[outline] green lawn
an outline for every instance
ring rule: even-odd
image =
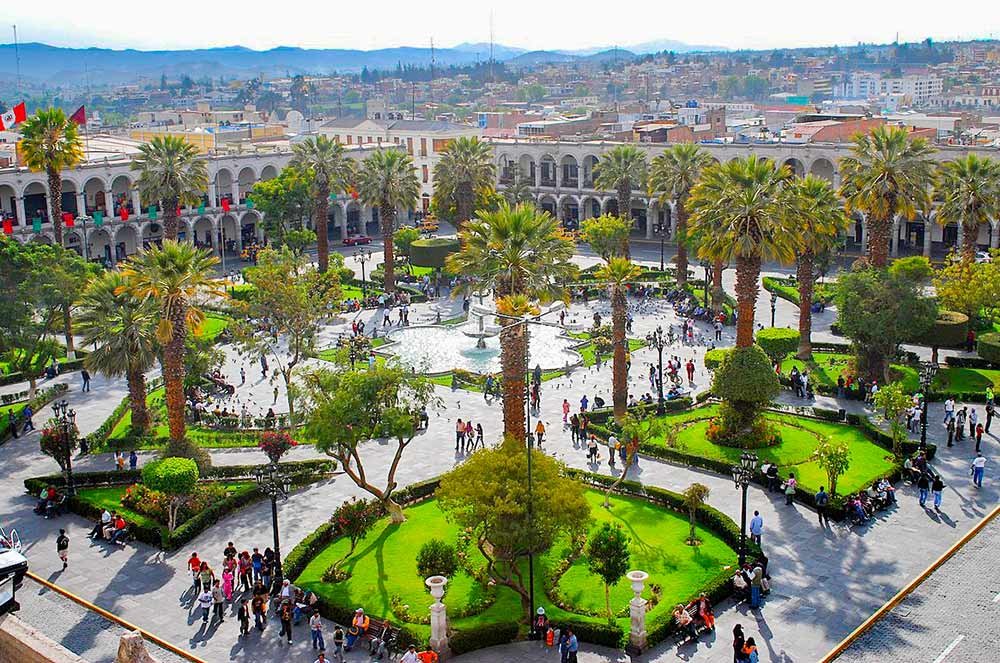
[[[787,414],[770,413],[766,416],[777,428],[782,441],[779,445],[753,450],[762,463],[776,463],[783,478],[793,471],[803,489],[813,492],[828,484],[826,473],[812,457],[812,453],[822,438],[846,442],[852,451],[850,469],[838,479],[838,494],[846,494],[864,488],[876,478],[890,471],[893,465],[891,453],[875,444],[857,428],[846,424],[830,422]],[[711,419],[717,412],[718,406],[712,405],[677,414],[668,414],[663,417],[677,433],[678,451],[684,454],[736,464],[744,450],[715,444],[708,440],[706,434]],[[665,443],[663,437],[651,439],[651,444],[661,446]]]
[[[762,281],[765,289],[776,294],[780,297],[789,301],[797,305],[799,304],[799,294],[797,286],[789,279],[782,279],[771,277],[764,277]],[[828,282],[818,282],[814,284],[813,300],[831,302],[835,292],[835,282]]]
[[[794,366],[800,370],[808,370],[810,377],[814,382],[832,389],[836,387],[838,377],[842,374],[847,377],[852,356],[847,354],[814,352],[812,361],[806,362],[793,358],[786,358],[781,365],[781,373],[787,376]],[[917,369],[910,366],[892,363],[891,368],[893,379],[902,381],[904,390],[909,393],[913,393],[919,390],[919,375]]]
[[[27,401],[19,401],[21,402],[12,403],[0,406],[0,427],[7,427],[7,420],[8,412],[13,411],[15,415],[19,415],[26,405]]]
[[[214,342],[221,333],[227,328],[231,321],[230,317],[217,313],[210,312],[206,314],[203,324],[198,332],[200,337]]]
[[[985,392],[986,388],[992,386],[995,391],[1000,389],[1000,370],[994,369],[947,367],[939,370],[934,379],[932,389],[936,392],[952,393],[963,392],[967,393],[974,392]]]
[[[37,356],[34,362],[34,368],[40,370],[50,363],[53,358]],[[6,375],[12,372],[10,362],[4,360],[0,360],[0,375]],[[59,345],[55,358],[61,362],[65,360],[65,346]],[[24,354],[20,348],[11,350],[18,359]]]
[[[454,543],[460,530],[447,520],[434,499],[406,509],[407,523],[394,526],[385,518],[362,540],[343,566],[352,576],[340,584],[323,582],[323,571],[349,551],[349,542],[344,538],[331,543],[306,566],[296,583],[313,591],[330,604],[352,610],[360,605],[367,613],[399,623],[406,621],[393,612],[391,597],[395,594],[414,614],[424,615],[430,599],[422,578],[417,574],[415,558],[422,544],[433,537]],[[675,603],[689,599],[705,584],[736,562],[736,553],[710,532],[698,528],[703,544],[694,548],[683,544],[688,531],[687,518],[638,499],[614,496],[610,510],[602,508],[603,494],[589,489],[586,494],[595,526],[606,521],[621,522],[631,538],[632,568],[641,568],[651,574],[650,582],[663,587],[661,600],[648,616],[670,611]],[[559,593],[572,605],[588,611],[603,611],[604,590],[601,582],[587,571],[585,558],[577,559],[558,582]],[[521,615],[520,601],[514,592],[502,587],[498,589],[495,603],[477,614],[449,620],[451,628],[459,630],[484,624],[514,621]],[[555,606],[545,595],[546,577],[556,563],[568,557],[569,542],[564,540],[539,559],[536,568],[536,600],[554,621],[570,617],[599,623],[604,619],[567,612]],[[482,587],[463,571],[450,578],[445,597],[451,615],[461,611],[483,593]],[[612,608],[623,610],[632,594],[626,580],[611,588]],[[469,549],[472,564],[480,566],[486,562],[473,544]],[[416,633],[426,635],[430,628],[424,625],[410,625]],[[628,618],[618,618],[618,625],[627,630]]]

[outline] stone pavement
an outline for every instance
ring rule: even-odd
[[[759,509],[765,521],[764,547],[771,560],[773,591],[763,610],[755,614],[742,605],[720,607],[719,632],[724,638],[738,620],[762,643],[762,661],[815,661],[978,520],[997,502],[995,471],[988,468],[986,488],[974,491],[968,478],[968,447],[942,450],[936,465],[948,485],[942,515],[920,509],[909,489],[901,489],[901,505],[862,530],[838,526],[818,528],[814,514],[800,505],[788,507],[754,486],[750,491],[750,510]],[[290,655],[301,660],[311,660],[306,630],[300,626],[290,649],[270,630],[241,642],[233,622],[205,630],[194,611],[184,561],[193,549],[216,564],[227,541],[232,540],[241,548],[270,545],[270,505],[262,501],[227,517],[176,553],[165,553],[139,543],[111,550],[85,539],[90,525],[74,515],[48,522],[31,514],[32,498],[23,494],[22,478],[55,471],[55,464],[37,451],[37,433],[0,447],[0,466],[5,467],[8,480],[0,484],[0,508],[4,526],[15,526],[23,535],[33,569],[45,578],[59,570],[53,544],[58,527],[67,527],[71,538],[71,566],[54,581],[103,607],[210,661],[234,660],[251,654],[262,661]],[[401,486],[438,475],[464,458],[453,451],[453,423],[456,417],[483,423],[489,441],[498,439],[501,409],[478,394],[440,388],[441,405],[433,409],[430,430],[413,440],[397,477]],[[584,450],[575,448],[561,428],[561,400],[566,397],[575,409],[582,394],[601,395],[610,402],[610,367],[581,369],[543,386],[541,416],[550,431],[544,449],[574,467],[587,468]],[[294,493],[279,509],[283,551],[287,551],[322,522],[339,503],[361,491],[346,477],[339,475]],[[739,519],[738,493],[727,478],[643,457],[632,479],[678,491],[696,480],[712,488],[710,504]],[[124,386],[95,377],[94,392],[80,395],[77,381],[68,394],[84,433],[96,428],[124,396]],[[728,644],[706,640],[679,650],[664,643],[643,660],[667,660],[667,656],[721,661],[717,646],[728,656]],[[529,645],[519,644],[465,655],[460,661],[534,661],[540,654]],[[237,397],[271,402],[270,384],[259,378],[256,362],[247,365],[248,381]],[[639,394],[649,391],[645,365],[655,359],[655,352],[646,348],[633,354],[632,390]],[[371,474],[384,473],[393,447],[375,440],[366,445],[365,460]],[[705,346],[677,346],[664,353],[696,359],[695,389],[702,389],[710,379],[701,362]],[[639,336],[659,324],[676,324],[672,311],[664,309],[636,317],[634,335]],[[213,459],[220,464],[263,462],[263,456],[255,449],[213,451]],[[413,307],[415,317],[434,319],[433,307],[455,307],[456,302],[441,301]],[[795,324],[796,308],[779,299],[777,324]],[[618,660],[621,655],[585,646],[584,661]],[[109,455],[81,459],[80,470],[111,467]],[[227,351],[226,374],[238,376],[240,357]],[[830,311],[817,317],[818,339],[834,316]],[[293,459],[316,455],[308,446],[292,450]],[[764,324],[770,323],[769,304],[762,295],[758,310],[767,309]],[[817,399],[825,407],[837,407],[831,399]],[[986,443],[990,454],[996,447],[995,436]],[[932,440],[939,438],[940,430],[932,428]],[[856,410],[862,405],[852,402],[844,406]],[[608,472],[606,464],[589,470]],[[323,332],[335,338],[337,327]],[[733,343],[729,329],[724,343]],[[47,410],[35,419],[44,422]]]

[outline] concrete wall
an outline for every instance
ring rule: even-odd
[[[50,639],[41,632],[26,624],[13,615],[8,614],[0,618],[0,663],[86,663],[86,661]]]

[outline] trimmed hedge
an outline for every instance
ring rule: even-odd
[[[714,370],[718,368],[727,355],[731,348],[716,348],[706,352],[704,359],[705,367],[710,370]]]
[[[977,352],[982,359],[994,365],[1000,366],[1000,333],[993,333],[985,334],[980,336],[977,343]]]
[[[83,366],[84,358],[88,353],[78,350],[76,358],[71,360],[63,358],[59,360],[59,374],[80,370]],[[28,381],[29,378],[21,372],[12,372],[0,376],[0,386],[3,386]],[[44,373],[44,369],[38,371],[37,376],[40,378]]]
[[[502,623],[488,624],[455,632],[450,636],[448,642],[450,651],[457,656],[475,650],[509,643],[517,638],[519,631],[519,626],[515,623]]]
[[[953,311],[941,310],[931,328],[915,341],[916,343],[933,347],[957,347],[965,344],[969,326],[969,317],[962,313]]]
[[[449,254],[457,252],[461,247],[457,238],[434,237],[436,238],[419,239],[411,243],[409,259],[411,264],[419,267],[443,268],[445,259]]]
[[[797,350],[800,338],[799,331],[795,329],[776,327],[770,327],[759,330],[756,335],[755,341],[773,361],[778,361]]]

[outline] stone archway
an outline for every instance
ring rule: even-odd
[[[782,165],[788,166],[795,176],[799,177],[803,177],[806,172],[805,167],[801,160],[794,157],[786,158]]]
[[[115,234],[115,254],[114,258],[116,262],[123,260],[139,251],[139,236],[135,226],[129,223],[125,223],[120,226]]]
[[[835,168],[832,162],[828,159],[821,157],[814,160],[811,165],[809,173],[824,179],[831,183],[834,183],[835,177]]]
[[[100,260],[108,264],[113,264],[114,260],[114,244],[111,234],[107,228],[102,227],[93,229],[89,231],[89,252],[91,260]]]

